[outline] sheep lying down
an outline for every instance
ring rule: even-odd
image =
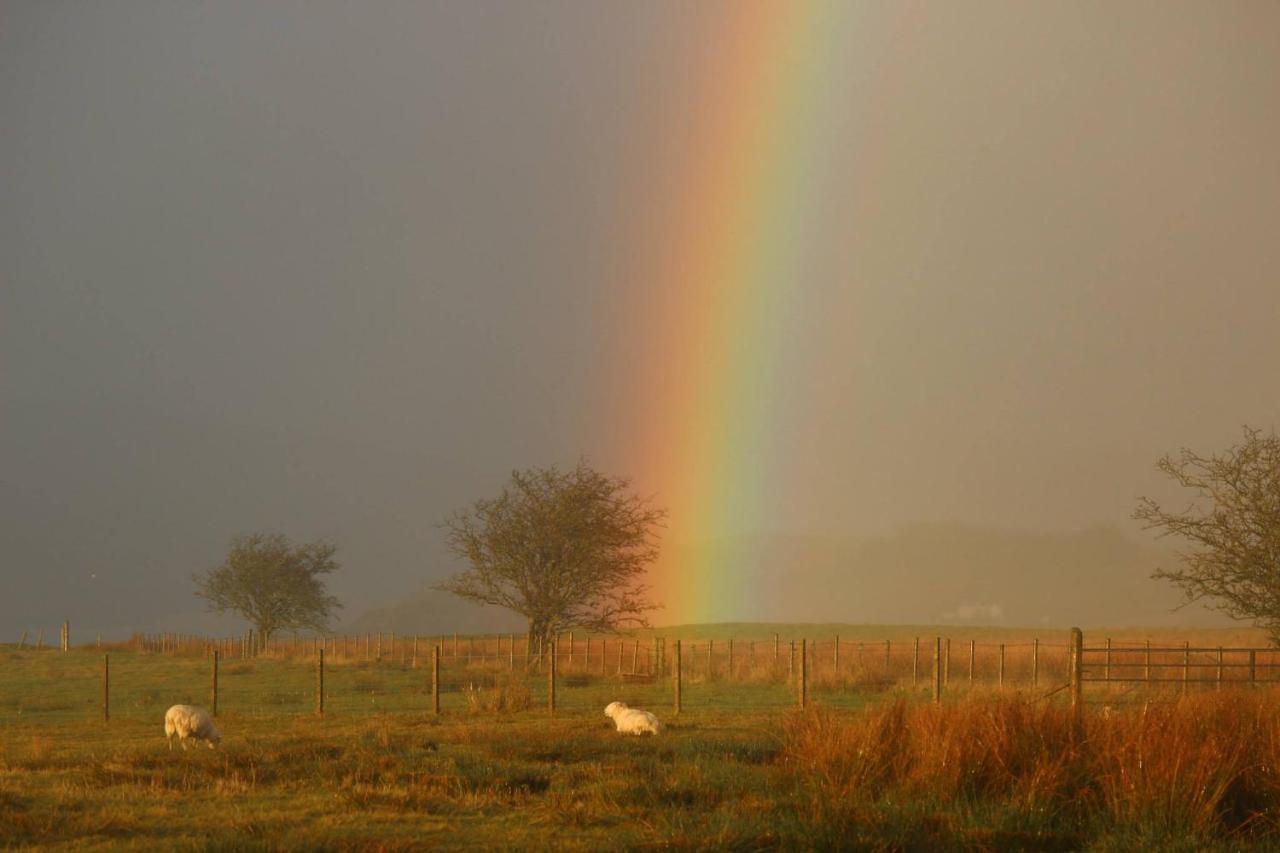
[[[657,735],[661,730],[662,726],[658,719],[652,714],[642,710],[629,708],[624,702],[614,701],[605,708],[605,715],[613,719],[618,732],[626,734],[640,735],[646,733]]]
[[[187,739],[204,740],[211,749],[221,740],[221,736],[215,726],[209,713],[200,707],[189,705],[173,705],[165,714],[165,734],[171,751],[174,736],[178,737],[183,750],[187,748],[186,743]]]

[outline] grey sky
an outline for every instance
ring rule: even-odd
[[[333,585],[354,615],[448,573],[436,523],[448,511],[494,490],[513,467],[588,458],[626,474],[634,434],[609,402],[627,379],[613,355],[652,332],[625,318],[629,257],[660,249],[643,225],[663,213],[627,206],[657,146],[679,146],[686,116],[674,105],[717,56],[716,32],[733,5],[544,3],[1,3],[0,8],[0,581],[0,631],[16,624],[146,625],[197,608],[187,576],[217,561],[232,534],[259,528],[338,541],[347,570]],[[858,6],[820,120],[834,160],[810,279],[795,298],[779,464],[791,471],[768,533],[878,534],[917,520],[1054,530],[1125,521],[1137,493],[1166,494],[1151,463],[1180,444],[1211,450],[1237,438],[1239,425],[1275,426],[1280,306],[1280,6],[1272,3],[981,3]],[[873,164],[841,161],[842,150],[875,157]]]

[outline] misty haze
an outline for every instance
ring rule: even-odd
[[[873,6],[850,9],[804,117],[810,129],[779,130],[777,144],[801,143],[804,199],[769,327],[771,364],[754,364],[767,436],[726,461],[758,473],[674,475],[654,445],[693,426],[663,395],[700,349],[674,351],[662,310],[633,310],[672,282],[644,278],[700,178],[676,152],[699,144],[699,81],[715,74],[713,45],[727,36],[714,6],[668,15],[655,9],[392,7],[373,17],[354,7],[111,6],[14,3],[0,28],[0,258],[3,631],[72,623],[117,638],[136,630],[237,630],[238,620],[209,617],[189,578],[220,561],[233,535],[265,529],[339,545],[340,624],[440,631],[510,625],[509,617],[423,592],[462,567],[443,547],[439,523],[450,512],[497,490],[513,468],[591,461],[672,508],[663,555],[727,549],[752,578],[783,595],[713,608],[672,603],[656,622],[769,618],[764,602],[778,600],[789,620],[1117,625],[1169,623],[1178,595],[1145,577],[1167,557],[1129,517],[1137,495],[1175,496],[1153,462],[1176,447],[1222,448],[1247,424],[1271,429],[1277,341],[1278,72],[1268,30],[1234,4],[1151,17],[1137,7],[935,6],[927,16]],[[684,490],[714,476],[750,507],[699,528]],[[1057,595],[1068,569],[1118,579],[1106,601]],[[741,424],[710,422],[708,442],[732,443]]]

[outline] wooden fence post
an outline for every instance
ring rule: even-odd
[[[1112,639],[1110,637],[1106,638],[1104,672],[1104,678],[1107,684],[1107,689],[1109,692],[1112,688],[1111,678],[1112,674]]]
[[[1032,684],[1033,688],[1038,686],[1039,654],[1039,638],[1033,638],[1032,649]]]
[[[774,632],[773,639],[773,661],[775,669],[777,668],[779,661],[779,634]]]
[[[969,643],[968,679],[969,685],[972,689],[975,679],[976,659],[976,641],[971,639]]]
[[[708,681],[711,680],[714,674],[714,657],[713,647],[714,641],[709,638],[707,645],[707,677]]]
[[[734,670],[734,641],[732,637],[728,639],[728,677],[731,682],[733,680]]]
[[[432,644],[431,669],[431,682],[432,712],[435,716],[440,714],[440,669],[441,647],[440,643]]]
[[[1189,680],[1190,652],[1189,651],[1189,641],[1184,641],[1183,657],[1182,683],[1181,688],[1183,695],[1187,692]]]
[[[891,665],[891,640],[885,640],[885,668],[884,673],[887,682],[890,679]]]
[[[837,633],[834,638],[833,666],[834,670],[838,673],[840,662],[840,639]]]
[[[1256,686],[1256,650],[1250,648],[1249,653],[1249,662],[1248,664],[1249,680],[1251,686]]]
[[[1001,643],[999,646],[999,666],[998,685],[1000,689],[1003,689],[1005,685],[1005,644]]]
[[[1082,631],[1078,628],[1072,628],[1069,660],[1070,666],[1071,711],[1074,725],[1078,728],[1082,722],[1083,714],[1083,638]]]
[[[681,675],[682,667],[681,640],[677,639],[674,644],[673,652],[674,656],[672,664],[673,678],[674,714],[677,715],[681,712]]]
[[[219,686],[218,682],[219,674],[219,660],[220,656],[219,651],[215,649],[212,656],[211,706],[212,714],[215,718],[218,714],[218,700]]]
[[[1144,680],[1145,686],[1149,687],[1151,679],[1151,642],[1148,638],[1145,643],[1144,674]]]
[[[949,687],[949,682],[951,639],[946,637],[944,647],[943,676],[944,685]]]
[[[933,699],[935,703],[941,703],[943,683],[942,641],[940,637],[935,637],[934,662],[933,695]]]
[[[556,709],[556,680],[557,658],[557,641],[553,638],[548,645],[548,708],[549,714],[554,714]]]
[[[102,701],[103,717],[104,723],[109,721],[109,654],[103,654],[103,678],[102,682],[103,686]]]
[[[322,716],[324,712],[324,648],[318,649],[317,667],[316,714]]]
[[[798,688],[799,694],[799,707],[803,709],[807,703],[807,679],[808,641],[802,638],[800,647],[799,670]]]
[[[912,681],[913,687],[918,687],[919,677],[920,647],[920,639],[917,635],[914,640],[913,658],[912,667]]]
[[[637,673],[639,641],[636,638],[633,642],[633,652],[631,666],[631,674],[634,675]]]
[[[796,650],[795,641],[791,640],[789,644],[788,675],[789,680],[795,676],[795,654]]]
[[[1219,646],[1217,652],[1216,689],[1221,689],[1223,680],[1223,647]]]

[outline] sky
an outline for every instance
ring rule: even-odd
[[[918,522],[1042,532],[1110,525],[1148,542],[1128,517],[1139,494],[1175,500],[1153,462],[1178,447],[1218,450],[1239,438],[1241,425],[1275,428],[1280,270],[1280,6],[1269,2],[896,3],[61,3],[1,1],[0,25],[0,635],[67,619],[100,630],[203,625],[189,576],[218,563],[233,535],[257,529],[337,542],[344,568],[331,582],[350,616],[391,602],[462,567],[445,550],[439,523],[449,512],[499,490],[512,469],[589,460],[672,508],[667,537],[673,552],[703,540],[769,536],[885,536]]]

